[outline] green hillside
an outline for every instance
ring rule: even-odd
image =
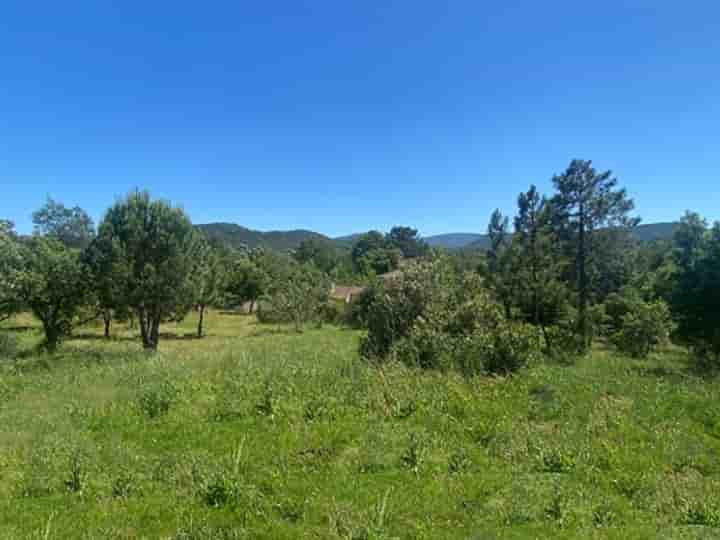
[[[228,223],[210,223],[197,225],[209,238],[235,248],[246,246],[250,248],[262,247],[277,251],[284,251],[297,248],[303,240],[314,239],[331,242],[330,238],[315,232],[304,230],[278,231],[269,231],[265,232],[246,228],[236,224]]]

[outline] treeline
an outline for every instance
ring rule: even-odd
[[[512,220],[495,210],[487,227],[491,245],[486,253],[447,253],[409,268],[398,283],[376,283],[358,303],[359,317],[369,330],[361,349],[365,356],[378,362],[392,358],[415,366],[439,368],[453,366],[467,372],[510,372],[542,356],[568,360],[588,352],[594,339],[603,339],[628,356],[643,357],[671,340],[690,349],[697,368],[720,368],[720,223],[711,228],[699,215],[688,213],[680,223],[673,241],[637,242],[632,233],[640,220],[632,215],[634,204],[609,171],[599,173],[589,161],[574,160],[562,174],[553,177],[554,193],[545,197],[533,186],[517,197],[517,212]]]
[[[10,221],[0,221],[0,321],[24,310],[30,310],[42,324],[45,336],[43,347],[52,352],[77,327],[95,320],[103,320],[105,336],[109,338],[113,321],[125,322],[138,329],[143,347],[151,351],[158,348],[161,322],[182,321],[193,309],[199,313],[197,336],[203,337],[204,314],[208,307],[243,307],[264,322],[292,323],[299,331],[306,323],[326,321],[339,322],[344,318],[340,308],[329,301],[332,284],[339,281],[348,284],[369,282],[375,275],[395,270],[402,259],[422,256],[428,250],[414,228],[396,227],[385,235],[375,231],[359,237],[350,252],[316,239],[307,239],[295,250],[280,254],[262,249],[233,248],[212,242],[194,226],[183,210],[165,201],[152,199],[148,193],[136,191],[107,210],[97,230],[88,214],[80,207],[69,208],[51,199],[33,215],[34,233],[30,238],[18,237]]]
[[[345,323],[367,329],[361,353],[374,361],[396,359],[418,367],[454,367],[466,372],[510,372],[542,356],[567,360],[587,352],[595,339],[603,339],[629,356],[642,357],[670,341],[688,347],[698,368],[720,368],[720,225],[709,226],[699,215],[688,213],[677,228],[673,241],[637,242],[632,233],[640,220],[633,215],[634,204],[609,171],[598,172],[589,161],[575,160],[553,180],[554,192],[544,196],[533,186],[518,196],[515,217],[493,212],[488,227],[490,246],[486,252],[450,252],[429,248],[412,227],[395,227],[386,234],[374,230],[357,238],[345,249],[317,237],[306,240],[296,249],[282,254],[262,249],[233,248],[207,240],[180,208],[135,191],[109,208],[97,228],[81,207],[69,208],[52,200],[34,214],[35,231],[31,238],[18,237],[10,222],[0,222],[0,320],[27,309],[42,322],[46,349],[53,351],[77,326],[101,319],[108,338],[115,320],[135,326],[145,349],[157,349],[162,322],[183,320],[192,310],[199,312],[197,335],[201,338],[207,307],[243,308],[263,322],[291,324],[300,331],[306,324]],[[350,286],[363,291],[351,304],[332,300],[333,285]]]

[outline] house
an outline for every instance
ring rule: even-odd
[[[331,288],[330,295],[332,299],[341,301],[346,304],[350,303],[366,290],[366,287],[356,286],[336,286],[334,283]]]

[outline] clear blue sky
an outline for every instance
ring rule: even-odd
[[[8,0],[0,7],[0,216],[14,220],[22,233],[31,231],[30,214],[50,195],[68,205],[80,204],[97,219],[112,201],[137,186],[183,205],[195,222],[229,221],[260,229],[307,228],[334,235],[402,224],[416,225],[423,234],[483,230],[494,207],[511,213],[517,193],[533,183],[548,191],[552,174],[562,171],[572,158],[593,159],[599,169],[612,169],[634,198],[645,222],[674,220],[688,207],[716,219],[720,202],[720,2],[710,1],[629,0],[600,2],[347,0],[237,2],[120,1],[33,2]]]

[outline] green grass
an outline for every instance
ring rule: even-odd
[[[26,317],[5,324],[21,341],[22,352],[17,360],[0,359],[0,539],[219,539],[242,538],[374,539],[615,538],[720,538],[720,383],[695,377],[685,369],[683,352],[673,350],[640,362],[600,349],[574,366],[539,365],[508,379],[464,379],[453,373],[418,372],[395,364],[378,371],[357,358],[358,332],[337,328],[309,329],[304,334],[256,324],[252,318],[211,313],[206,339],[177,339],[193,332],[194,320],[161,329],[175,337],[162,340],[158,355],[145,355],[133,335],[123,328],[108,343],[100,338],[100,328],[84,328],[53,357],[31,352],[40,339],[36,325]]]

